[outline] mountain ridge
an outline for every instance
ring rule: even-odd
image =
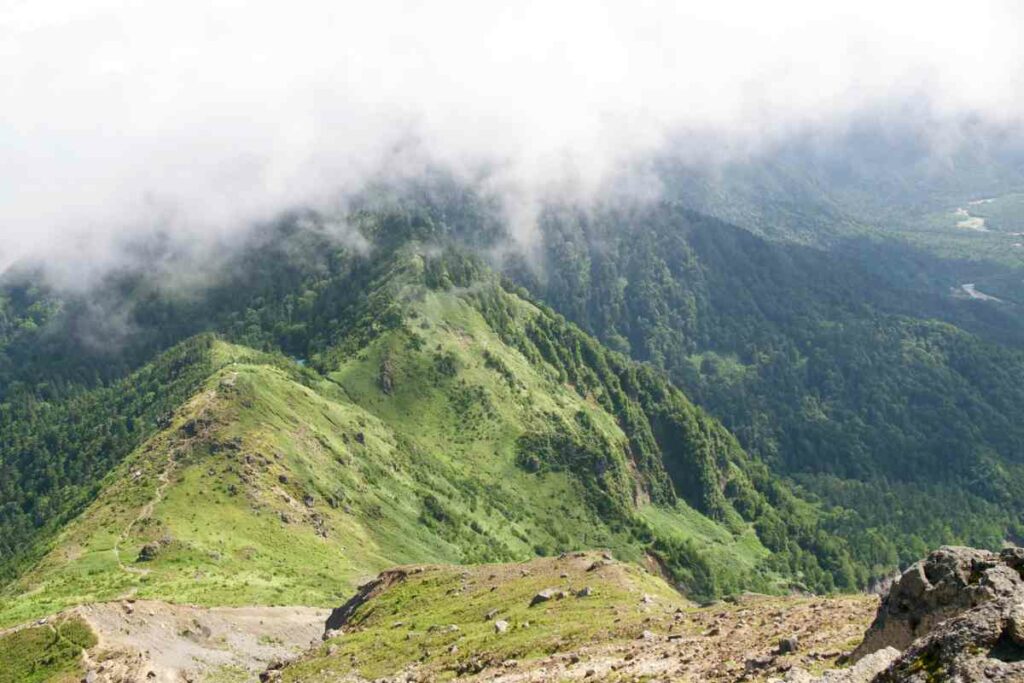
[[[320,352],[303,363],[204,337],[187,345],[207,344],[211,372],[176,415],[113,470],[95,501],[52,540],[45,558],[3,590],[9,602],[0,619],[7,623],[57,611],[65,605],[130,597],[178,600],[198,604],[330,604],[364,576],[396,563],[416,561],[472,562],[514,560],[594,546],[611,547],[628,560],[652,563],[690,593],[707,597],[748,587],[779,592],[790,582],[854,581],[817,566],[815,543],[833,542],[836,562],[848,562],[836,541],[814,535],[814,512],[749,459],[723,428],[655,374],[607,350],[554,314],[511,294],[472,260],[454,253],[429,257],[409,246],[382,268],[377,287],[354,308],[351,324]]]

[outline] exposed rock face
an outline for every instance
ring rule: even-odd
[[[405,580],[410,572],[404,569],[392,569],[381,573],[377,578],[359,587],[358,592],[342,606],[334,609],[326,621],[325,630],[338,630],[345,626],[361,605],[386,590],[391,586]]]
[[[852,654],[857,660],[890,645],[904,652],[892,664],[874,678],[874,683],[950,681],[1024,681],[1024,548],[1008,548],[999,553],[960,547],[943,547],[908,569],[885,597],[863,642]]]
[[[877,676],[873,683],[929,683],[937,681],[1021,683],[1024,679],[1024,645],[1011,639],[1012,626],[1006,604],[999,600],[993,600],[948,621],[928,636],[916,642],[901,655],[891,667]]]
[[[904,651],[918,638],[930,633],[941,623],[977,606],[995,599],[1010,600],[1015,594],[1024,599],[1024,583],[1017,567],[1024,566],[1024,548],[1009,549],[1000,554],[970,548],[946,546],[939,549],[906,570],[883,599],[875,619],[861,644],[853,653],[854,660],[888,645]]]

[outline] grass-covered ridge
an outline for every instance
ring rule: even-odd
[[[103,481],[98,498],[54,539],[44,559],[4,589],[0,623],[13,623],[74,604],[133,596],[210,605],[259,604],[335,605],[363,579],[395,563],[516,561],[584,548],[609,547],[621,558],[653,566],[694,596],[712,596],[748,588],[779,591],[789,580],[829,589],[835,571],[814,561],[820,540],[809,509],[745,455],[725,430],[657,376],[603,347],[555,315],[510,293],[472,262],[408,249],[381,266],[320,349],[311,354],[307,364],[220,341],[208,341],[208,376],[152,437],[133,451]]]
[[[815,672],[831,667],[840,652],[858,642],[877,605],[875,599],[864,595],[823,598],[747,594],[700,607],[684,599],[653,572],[629,563],[618,562],[606,552],[590,550],[520,563],[475,566],[421,565],[392,568],[361,587],[357,594],[333,611],[326,624],[325,639],[282,668],[273,667],[267,678],[286,682],[325,683],[342,680],[486,680],[577,681],[696,680],[702,681],[771,680],[798,666]],[[777,651],[778,639],[799,634],[799,651],[785,655]]]

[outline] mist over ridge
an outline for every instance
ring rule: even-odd
[[[736,1],[686,9],[670,3],[453,3],[383,2],[369,9],[315,2],[273,8],[233,2],[175,4],[171,7],[93,0],[87,3],[19,2],[0,12],[0,89],[6,102],[0,125],[4,156],[0,166],[0,267],[18,260],[42,263],[61,286],[79,287],[128,262],[140,238],[174,245],[170,252],[199,253],[228,249],[253,227],[297,208],[343,216],[347,200],[377,179],[399,183],[435,166],[497,198],[515,243],[529,245],[536,236],[536,215],[547,200],[588,202],[614,191],[641,199],[660,196],[662,188],[650,160],[661,156],[704,169],[743,161],[797,144],[828,162],[864,145],[857,136],[865,121],[883,150],[915,140],[908,153],[941,169],[980,125],[992,141],[1014,136],[1022,112],[1021,77],[1024,58],[1013,33],[1024,17],[1015,3],[988,2],[961,11],[919,3],[854,3],[826,9],[805,1],[760,6]]]

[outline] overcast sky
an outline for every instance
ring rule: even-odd
[[[116,258],[112,244],[125,234],[160,229],[195,240],[230,235],[287,207],[329,205],[379,169],[412,174],[425,157],[465,169],[486,161],[501,168],[496,185],[523,200],[570,177],[585,191],[624,161],[658,148],[667,134],[684,127],[725,131],[741,150],[783,136],[803,125],[837,125],[864,108],[925,100],[938,115],[977,113],[995,120],[1016,120],[1024,110],[1023,2],[765,2],[521,1],[228,2],[218,1],[5,0],[0,8],[0,264],[28,254],[79,266]],[[395,144],[419,139],[418,154],[394,158]]]

